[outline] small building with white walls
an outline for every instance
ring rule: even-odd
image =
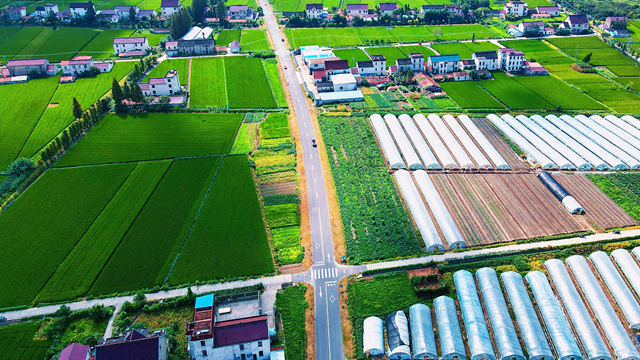
[[[524,54],[520,51],[510,48],[500,48],[497,55],[498,57],[498,65],[500,69],[510,72],[518,72],[522,70],[524,59]]]
[[[330,77],[333,84],[334,90],[335,92],[356,90],[357,82],[355,78],[352,74],[337,74]]]
[[[180,0],[162,0],[161,3],[161,8],[162,16],[168,18],[182,9],[182,6]]]
[[[476,70],[496,70],[498,67],[498,57],[495,50],[489,51],[473,52],[472,58],[476,65]]]
[[[370,57],[373,63],[374,69],[374,74],[380,76],[385,75],[386,73],[386,59],[384,55],[370,55]]]
[[[95,13],[95,8],[94,4],[90,1],[89,2],[79,3],[70,3],[69,7],[72,17],[79,18],[81,18],[85,16],[87,12],[90,7],[93,8],[93,9]]]
[[[148,41],[146,37],[126,37],[122,38],[114,38],[113,42],[114,52],[115,54],[119,54],[124,52],[137,51],[146,51],[149,47]]]
[[[178,72],[177,70],[169,70],[165,76],[160,78],[150,78],[148,83],[140,83],[139,85],[142,91],[145,96],[166,96],[172,95],[181,90]]]
[[[424,71],[424,58],[423,54],[419,53],[409,53],[409,59],[411,60],[412,66],[413,71]]]

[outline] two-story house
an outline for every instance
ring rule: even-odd
[[[583,33],[589,30],[590,24],[589,26],[589,21],[586,15],[568,15],[564,22],[560,26],[564,28],[569,29],[572,34],[578,34]]]
[[[520,51],[516,50],[512,48],[501,48],[497,50],[498,52],[498,60],[499,68],[506,71],[511,72],[520,72],[522,69],[524,58],[524,54]]]
[[[380,15],[386,15],[391,16],[393,15],[393,11],[397,9],[398,8],[396,3],[380,3],[379,6],[380,11]]]
[[[23,6],[18,6],[20,7],[15,7],[9,8],[5,10],[4,11],[8,19],[14,21],[19,20],[26,16],[26,8]]]
[[[164,77],[154,78],[150,78],[148,83],[139,83],[140,88],[145,96],[169,96],[181,91],[181,90],[178,72],[177,70],[169,70]]]
[[[182,6],[180,0],[162,0],[161,3],[161,10],[162,16],[168,18],[182,9]]]
[[[480,52],[474,52],[472,56],[473,61],[474,61],[476,66],[476,70],[488,70],[490,71],[498,69],[498,57],[495,51],[482,51]]]
[[[380,76],[385,75],[386,73],[386,59],[384,55],[370,55],[370,57],[373,63],[374,70],[374,74]]]
[[[460,58],[458,54],[454,54],[450,55],[446,55],[430,56],[428,59],[428,67],[432,73],[437,74],[444,74],[451,73],[455,71],[458,71],[459,67]]]
[[[368,4],[347,4],[346,11],[347,9],[347,15],[355,16],[359,16],[362,17],[369,14],[369,9]]]
[[[89,8],[92,8],[95,13],[95,8],[94,4],[90,1],[89,2],[79,3],[70,3],[69,8],[72,17],[79,18],[81,18],[85,16]]]
[[[320,2],[320,4],[306,4],[305,14],[307,18],[312,19],[321,18],[323,14],[323,6]]]
[[[94,66],[94,61],[92,56],[77,56],[69,60],[61,61],[61,70],[64,75],[78,75],[88,71]]]
[[[114,38],[113,43],[114,53],[117,54],[134,51],[142,51],[146,52],[149,46],[148,41],[146,37],[126,37],[124,38]]]
[[[529,11],[528,4],[522,1],[516,0],[512,0],[504,4],[504,10],[503,14],[506,16],[511,15],[518,17],[522,17],[527,15]]]
[[[423,54],[419,53],[409,53],[409,59],[411,60],[412,66],[412,70],[416,72],[421,71],[419,72],[424,71],[424,58]]]
[[[59,12],[58,4],[54,3],[48,3],[43,6],[37,6],[34,11],[33,15],[42,17],[44,18],[48,16],[51,11],[55,14]]]

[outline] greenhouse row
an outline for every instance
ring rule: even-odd
[[[555,169],[588,171],[593,170],[615,170],[640,169],[640,121],[631,116],[618,117],[613,115],[603,117],[596,115],[589,117],[582,115],[575,116],[563,115],[559,117],[552,115],[544,117],[537,115],[529,117],[523,115],[513,116],[505,114],[500,117],[491,113],[487,118],[491,123],[526,153],[529,161],[532,165],[551,170]]]
[[[575,255],[567,258],[565,262],[555,259],[545,261],[544,266],[548,275],[540,271],[532,271],[523,276],[516,272],[508,271],[499,274],[493,268],[481,268],[474,275],[464,269],[452,274],[458,300],[445,296],[435,298],[432,310],[427,305],[417,304],[410,307],[408,321],[403,310],[388,315],[385,322],[376,317],[367,318],[364,323],[364,352],[368,356],[387,354],[389,359],[502,360],[640,360],[640,354],[631,336],[640,326],[639,282],[640,278],[640,246],[630,251],[620,249],[613,251],[610,256],[600,250],[586,257]],[[387,347],[383,327],[386,322]],[[463,320],[459,322],[458,309]]]
[[[394,175],[400,191],[408,206],[414,221],[422,237],[428,252],[431,253],[445,250],[444,242],[448,245],[447,249],[457,249],[466,248],[467,245],[462,234],[428,174],[423,170],[414,171],[412,175],[407,170],[397,170]],[[440,236],[438,229],[439,228],[444,237],[444,241]],[[432,218],[428,210],[429,209],[435,220],[435,223]]]
[[[461,115],[456,118],[450,115],[439,116],[435,114],[430,114],[426,117],[421,114],[416,114],[413,118],[406,114],[402,114],[398,117],[392,114],[388,114],[383,117],[377,113],[370,117],[373,130],[376,136],[390,168],[397,169],[419,170],[462,169],[466,170],[477,169],[492,169],[507,170],[511,168],[490,142],[468,116]]]

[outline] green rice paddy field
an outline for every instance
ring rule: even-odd
[[[41,360],[45,358],[46,353],[53,342],[46,340],[33,340],[34,335],[41,325],[41,322],[29,322],[0,328],[0,348],[2,351],[0,354],[0,360],[10,360],[14,359],[27,360]]]
[[[497,50],[498,46],[490,42],[477,42],[471,43],[467,42],[463,43],[457,42],[459,43],[432,44],[432,47],[436,50],[442,55],[457,54],[459,55],[461,59],[471,59],[473,52],[484,51]]]
[[[458,82],[447,82],[440,84],[443,90],[459,105],[463,108],[500,109],[504,109],[504,106],[497,101],[488,93],[473,81],[462,81]]]
[[[98,59],[107,58],[114,56],[113,39],[117,37],[129,37],[133,35],[134,30],[102,30],[87,44],[81,49],[80,54],[83,55],[88,55]]]
[[[345,9],[347,4],[358,3],[365,3],[369,4],[369,8],[374,8],[381,3],[385,2],[385,0],[346,0],[344,1],[334,0],[316,1],[310,0],[272,0],[271,2],[276,11],[292,12],[295,11],[304,11],[307,3],[322,3],[323,6],[331,10],[333,7]],[[452,4],[452,1],[448,0],[402,0],[397,2],[398,6],[403,6],[406,4],[413,8],[419,8],[423,5],[428,4]]]
[[[492,38],[500,36],[494,31],[480,24],[467,25],[429,26],[370,27],[362,28],[304,28],[286,29],[286,35],[294,48],[310,45],[330,46],[334,47],[368,45],[377,40],[384,43],[415,42],[436,40],[436,36],[431,31],[437,27],[442,30],[442,36],[437,37],[441,40],[454,40],[471,39],[474,34],[476,39]]]
[[[282,86],[281,83],[269,82],[262,61],[256,58],[234,57],[196,58],[192,59],[192,83],[190,87],[191,100],[190,107],[227,107],[236,109],[267,108],[277,108],[277,104],[272,86]],[[247,96],[247,91],[252,91],[251,96]]]
[[[267,40],[265,30],[247,29],[242,30],[238,29],[225,29],[220,32],[216,40],[216,44],[223,46],[227,46],[232,42],[238,40],[241,44],[241,51],[257,51],[269,49],[269,45]]]
[[[178,70],[178,74],[180,81],[180,86],[187,86],[189,78],[189,59],[168,59],[158,64],[148,75],[141,81],[147,83],[151,77],[164,77],[169,70]]]

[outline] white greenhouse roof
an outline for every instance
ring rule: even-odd
[[[605,115],[604,119],[615,125],[618,128],[624,131],[629,135],[633,137],[635,141],[640,140],[640,129],[633,126],[627,122],[618,117],[614,115]]]
[[[554,287],[575,330],[586,353],[586,359],[591,360],[612,360],[611,355],[586,306],[576,288],[563,262],[557,259],[546,260],[544,264],[554,285]]]
[[[427,118],[431,124],[436,130],[446,145],[452,153],[458,164],[460,168],[465,169],[476,169],[476,166],[461,146],[448,129],[440,117],[436,114],[429,114]]]
[[[416,114],[413,118],[416,123],[437,157],[442,168],[447,169],[458,169],[459,167],[432,127],[423,114]]]
[[[598,133],[608,139],[612,139],[617,146],[629,154],[637,160],[640,161],[640,157],[637,152],[640,151],[640,147],[637,140],[611,123],[598,115],[594,115],[588,118],[583,115],[577,115],[576,119],[582,122],[582,123]]]
[[[384,333],[383,322],[380,318],[374,317],[369,317],[364,320],[363,329],[363,353],[371,355],[380,355],[384,353]]]
[[[414,358],[423,358],[426,356],[431,359],[434,359],[438,357],[434,334],[430,308],[426,305],[422,304],[414,304],[409,309],[412,346]]]
[[[446,123],[465,149],[466,149],[480,169],[492,169],[493,166],[480,150],[454,117],[451,115],[447,114],[442,117]]]
[[[550,159],[539,151],[528,141],[510,126],[501,118],[494,114],[489,114],[486,118],[492,123],[506,136],[510,139],[527,154],[529,162],[535,165],[539,165],[544,169],[557,169],[557,165],[553,163]]]
[[[406,114],[403,114],[398,117],[401,123],[422,160],[423,164],[426,169],[439,170],[441,167],[431,150],[410,116]]]
[[[465,326],[468,343],[471,354],[471,360],[496,360],[489,332],[483,312],[482,306],[479,299],[475,282],[473,275],[464,269],[453,273],[453,278],[462,315]]]
[[[635,291],[636,295],[640,296],[640,268],[637,263],[634,259],[632,255],[625,249],[617,249],[612,252],[611,255],[617,264],[625,278],[630,284]]]
[[[612,115],[608,115],[604,118],[598,115],[593,115],[588,118],[602,128],[607,131],[616,135],[626,143],[625,146],[630,145],[637,150],[636,151],[640,150],[640,141],[630,134],[628,133],[626,129],[622,129],[613,122],[617,120],[620,121],[625,125],[629,125]],[[631,154],[639,160],[635,154]],[[633,130],[634,128],[630,126]]]
[[[466,353],[459,322],[455,303],[452,298],[445,296],[440,296],[434,300],[433,304],[437,321],[437,326],[440,343],[441,359],[445,360],[462,359],[466,359]]]
[[[371,123],[378,139],[382,150],[389,163],[389,166],[393,169],[407,169],[396,146],[382,117],[378,114],[372,114],[370,118]]]
[[[511,169],[509,165],[495,148],[485,136],[467,115],[459,115],[458,118],[459,120],[484,151],[489,157],[498,170],[509,170]]]
[[[566,259],[566,262],[570,268],[577,282],[589,304],[606,336],[610,345],[614,351],[615,355],[618,360],[623,360],[640,359],[640,355],[635,347],[613,308],[599,284],[599,283],[584,257],[579,255],[574,255]]]
[[[388,114],[383,117],[390,131],[401,152],[401,154],[404,158],[409,170],[424,169],[423,165],[406,135],[396,116],[392,114]]]

